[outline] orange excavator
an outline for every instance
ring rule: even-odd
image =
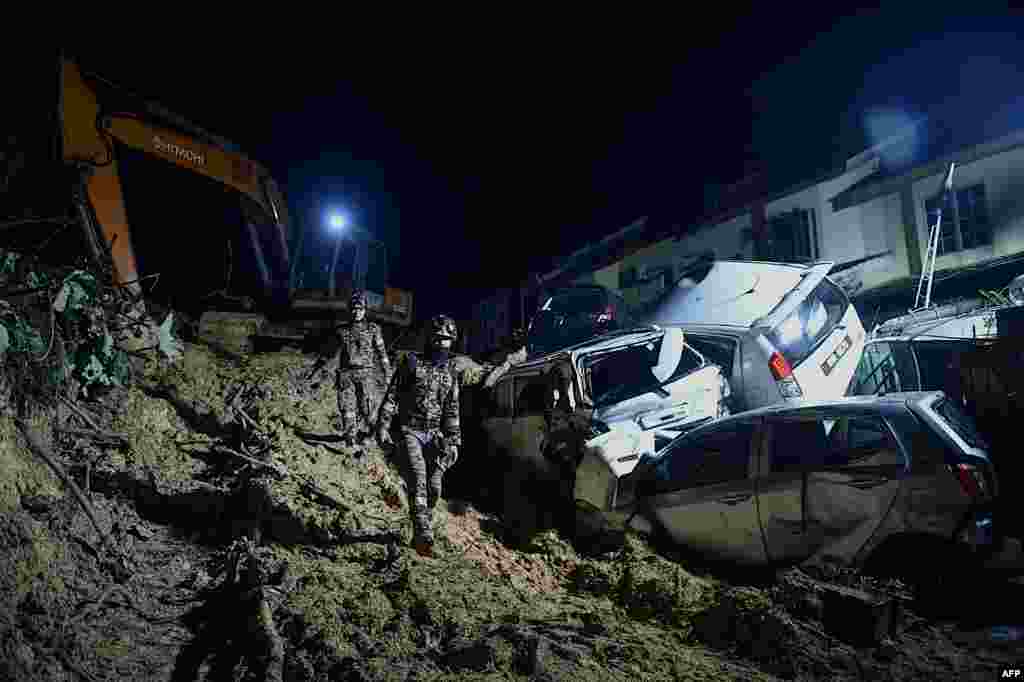
[[[54,66],[22,69],[12,91],[23,92],[22,100],[0,113],[8,121],[0,131],[0,243],[7,249],[30,251],[42,259],[64,263],[79,257],[107,267],[113,282],[145,297],[145,301],[177,310],[201,320],[199,337],[229,336],[247,342],[264,327],[287,328],[301,307],[300,317],[321,317],[325,327],[339,314],[335,302],[296,292],[296,274],[288,243],[297,241],[283,194],[265,167],[241,153],[232,142],[205,130],[144,97],[132,94],[61,54]],[[411,321],[383,304],[380,312],[391,323],[406,327]],[[412,307],[407,293],[388,290],[380,299],[402,299],[398,311]]]

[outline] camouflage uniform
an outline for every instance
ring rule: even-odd
[[[338,407],[343,435],[346,439],[353,440],[359,432],[360,421],[364,419],[366,426],[364,433],[372,434],[381,400],[381,384],[387,385],[391,372],[390,362],[379,325],[364,319],[354,320],[337,330],[339,345],[337,354],[338,362],[335,380]],[[351,304],[353,311],[360,306],[365,310],[365,297],[360,291],[352,295]],[[378,361],[384,374],[382,383],[379,378],[377,368]]]
[[[381,440],[386,441],[392,418],[397,413],[401,434],[399,447],[407,459],[409,503],[414,532],[413,539],[419,552],[428,554],[433,543],[432,512],[441,495],[443,475],[457,460],[461,439],[459,412],[459,387],[445,353],[434,353],[423,359],[411,354],[397,367],[386,394],[379,421]],[[435,335],[454,339],[455,327],[450,318],[442,317],[441,321],[435,320]]]

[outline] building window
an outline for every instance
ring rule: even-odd
[[[767,218],[766,238],[757,247],[757,259],[781,262],[805,262],[813,260],[817,257],[817,244],[814,215],[813,210],[796,209]]]
[[[992,229],[985,194],[984,184],[979,184],[957,190],[954,197],[955,201],[943,213],[938,245],[938,255],[984,246],[992,244]],[[942,197],[936,196],[926,201],[926,211],[929,229],[934,226],[938,218],[938,211]]]

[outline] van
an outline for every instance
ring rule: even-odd
[[[787,401],[835,399],[845,394],[864,347],[866,336],[862,321],[844,291],[827,276],[832,262],[801,264],[728,260],[715,260],[687,272],[657,301],[645,322],[682,329],[690,346],[720,367],[732,386],[730,410],[736,412]]]

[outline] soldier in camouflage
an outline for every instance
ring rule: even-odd
[[[459,387],[450,366],[449,351],[456,336],[456,325],[450,317],[439,315],[431,321],[431,334],[428,351],[423,359],[411,354],[397,367],[386,394],[380,417],[378,438],[383,446],[392,443],[390,428],[392,418],[397,413],[400,432],[399,446],[407,461],[408,469],[407,485],[413,528],[413,546],[421,556],[431,556],[433,552],[432,512],[441,494],[444,472],[456,462],[461,444],[459,413]]]
[[[351,323],[337,328],[339,347],[337,353],[338,363],[336,375],[337,401],[343,436],[348,444],[352,445],[360,436],[367,437],[374,433],[376,416],[381,403],[381,387],[389,382],[391,373],[390,363],[379,325],[366,320],[366,298],[363,292],[355,291],[350,300]],[[378,364],[384,376],[382,382],[378,373]],[[313,373],[325,362],[321,359]],[[365,425],[365,429],[359,429],[361,420]]]

